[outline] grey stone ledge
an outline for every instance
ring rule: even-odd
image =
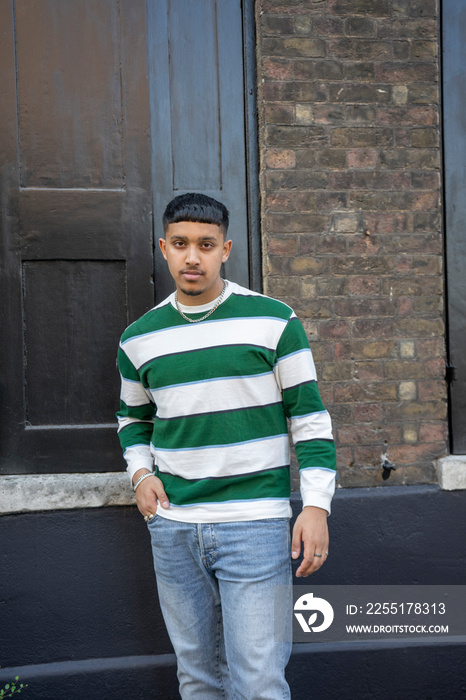
[[[466,455],[450,455],[436,460],[436,467],[439,484],[443,490],[466,490]]]
[[[108,473],[83,473],[61,474],[27,475],[9,475],[0,477],[0,514],[8,514],[67,509],[131,505],[135,504],[135,496],[126,472]]]

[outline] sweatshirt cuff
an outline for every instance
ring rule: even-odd
[[[331,502],[335,489],[335,484],[336,472],[333,470],[314,467],[316,468],[305,468],[300,470],[300,483],[303,506],[315,506],[326,510],[330,515],[331,509]]]
[[[153,459],[137,459],[139,460],[132,461],[130,465],[127,466],[127,472],[132,486],[134,476],[137,471],[141,469],[146,469],[151,472],[153,471]]]
[[[306,506],[312,506],[321,508],[327,511],[329,516],[331,512],[331,504],[332,496],[328,493],[316,491],[308,491],[302,495],[303,508]]]

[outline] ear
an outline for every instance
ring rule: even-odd
[[[227,261],[231,251],[232,245],[232,240],[226,240],[223,245],[223,249],[222,262],[223,263]]]
[[[165,238],[159,238],[159,241],[158,241],[160,249],[165,260],[167,260],[166,249],[166,242]]]

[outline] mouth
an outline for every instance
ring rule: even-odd
[[[197,281],[203,274],[203,273],[197,270],[185,270],[181,272],[181,274],[185,280],[190,281]]]

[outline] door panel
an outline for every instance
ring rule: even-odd
[[[121,33],[118,3],[101,0],[64,2],[60,0],[44,0],[30,3],[26,0],[15,0],[15,27],[18,93],[18,125],[20,149],[21,187],[106,188],[118,189],[124,185],[122,149],[123,123],[119,48]]]
[[[452,450],[453,454],[466,454],[466,448],[466,278],[464,270],[466,261],[466,166],[466,6],[463,0],[443,0],[443,100],[445,179],[445,215],[448,301],[448,335],[450,363],[456,367],[456,379],[450,384],[450,413]]]
[[[169,199],[188,190],[203,191],[224,201],[231,213],[231,234],[235,245],[225,274],[240,283],[259,289],[259,255],[250,267],[249,250],[258,250],[258,231],[248,232],[248,223],[258,221],[246,175],[246,137],[255,152],[254,105],[248,95],[245,123],[244,74],[253,85],[254,39],[246,47],[246,66],[243,57],[243,25],[253,29],[253,1],[192,0],[2,0],[0,6],[0,278],[2,342],[0,346],[0,473],[101,472],[124,468],[116,433],[115,411],[118,405],[119,379],[115,364],[117,341],[124,328],[151,307],[170,292],[173,284],[161,256],[157,262],[154,286],[154,239],[162,235],[161,216]]]
[[[230,258],[225,267],[225,275],[240,284],[249,285],[248,216],[246,171],[243,48],[243,16],[240,2],[225,2],[221,0],[155,0],[148,5],[149,70],[151,109],[153,198],[154,204],[154,234],[156,240],[163,235],[161,220],[166,205],[173,197],[188,191],[201,191],[222,201],[230,211],[230,235],[234,242]],[[163,257],[156,251],[156,300],[161,301],[174,287]]]
[[[8,329],[8,347],[2,347],[2,387],[2,468],[4,472],[101,471],[118,469],[123,465],[115,432],[115,411],[119,390],[115,359],[118,339],[125,326],[153,305],[148,87],[146,42],[139,40],[146,32],[145,3],[139,0],[75,0],[68,4],[58,0],[20,0],[1,4],[1,25],[8,40],[2,47],[4,89],[2,147],[2,193],[5,206],[1,233],[6,245],[2,279],[10,302],[2,310],[3,327]]]

